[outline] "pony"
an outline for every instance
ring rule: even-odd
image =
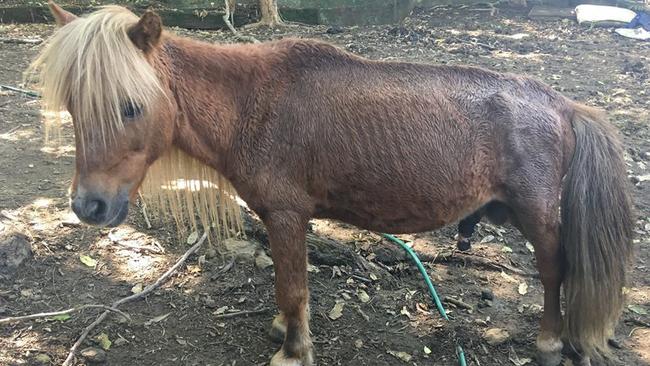
[[[80,18],[49,2],[59,27],[31,66],[40,81],[46,109],[70,112],[75,135],[76,167],[70,193],[72,210],[88,225],[119,226],[147,176],[164,179],[164,171],[186,165],[197,187],[213,189],[215,203],[201,205],[202,215],[220,214],[202,219],[208,224],[237,225],[232,197],[240,197],[260,218],[267,229],[274,263],[276,300],[280,312],[272,322],[272,333],[281,335],[284,343],[271,360],[271,366],[314,365],[309,323],[309,303],[305,235],[310,218],[336,219],[370,230],[399,234],[434,230],[481,210],[509,221],[534,245],[536,262],[544,289],[544,309],[536,342],[538,362],[544,366],[559,365],[564,341],[581,352],[583,366],[593,359],[610,359],[608,344],[624,303],[623,289],[632,253],[633,215],[620,138],[601,111],[572,101],[536,79],[477,68],[367,60],[320,41],[288,39],[257,44],[217,45],[181,37],[164,30],[159,16],[149,10],[140,17],[121,7],[107,6]],[[179,211],[178,201],[192,207],[194,199],[183,200],[182,193],[165,193],[161,197],[180,196],[163,211]],[[181,190],[193,190],[187,180],[174,186]],[[565,297],[562,315],[561,287]]]

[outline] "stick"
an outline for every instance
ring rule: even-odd
[[[231,14],[230,10],[229,1],[225,0],[225,13],[223,17],[224,22],[237,39],[245,42],[256,43],[261,43],[255,37],[242,35],[235,29],[230,20],[230,16]]]
[[[218,319],[222,319],[231,318],[239,316],[250,315],[254,315],[263,313],[268,312],[269,308],[260,308],[262,309],[248,310],[235,312],[216,315],[215,318]]]
[[[5,135],[9,135],[21,128],[22,126],[18,125],[20,126],[16,126],[12,128],[8,131],[0,134]],[[3,215],[4,217],[4,214]]]
[[[126,248],[130,249],[135,250],[153,253],[154,254],[160,254],[164,253],[164,251],[156,247],[152,248],[143,246],[126,244],[118,240],[119,241],[113,241],[113,244]]]
[[[140,200],[141,204],[141,208],[146,224],[148,229],[150,229],[153,227],[152,226],[149,220],[146,209],[146,204],[140,191],[138,193]]]
[[[185,252],[185,254],[169,269],[152,284],[147,286],[142,292],[122,298],[114,302],[111,307],[116,308],[122,304],[142,298],[153,291],[169,279],[168,278],[187,260],[187,258],[197,251],[203,244],[207,238],[208,232],[206,231],[198,241],[198,242]],[[61,366],[70,366],[78,349],[91,331],[107,317],[110,311],[105,311],[92,323],[86,327],[78,339],[70,349],[67,357]]]
[[[639,319],[631,318],[627,319],[625,319],[625,323],[626,322],[638,325],[642,327],[650,328],[650,323],[643,321]]]
[[[33,39],[25,38],[12,38],[0,37],[0,42],[4,43],[23,44],[39,44],[43,42],[43,40],[37,38]]]
[[[455,305],[460,308],[463,308],[469,310],[473,310],[473,306],[470,305],[458,299],[453,298],[451,297],[445,296],[443,299],[443,301]]]
[[[109,312],[114,312],[119,314],[126,319],[130,321],[129,315],[123,312],[118,309],[104,305],[87,304],[89,305],[83,305],[61,311],[41,313],[34,314],[23,316],[11,317],[0,319],[0,324],[17,322],[21,321],[41,318],[45,318],[69,314],[90,308],[99,308],[104,309]]]
[[[4,89],[24,94],[32,97],[39,98],[40,98],[40,95],[36,92],[18,88],[10,86],[4,85],[0,85],[0,89]]]
[[[537,278],[539,274],[530,273],[506,264],[495,262],[483,257],[469,254],[454,252],[455,253],[437,256],[433,262],[438,263],[451,262],[455,260],[461,260],[471,264],[473,264],[490,269],[501,271],[502,270],[508,271],[523,276]]]

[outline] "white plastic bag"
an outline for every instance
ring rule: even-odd
[[[588,23],[609,22],[618,22],[628,24],[637,14],[633,11],[628,9],[610,6],[590,5],[580,5],[575,8],[576,17],[579,24],[586,22]]]

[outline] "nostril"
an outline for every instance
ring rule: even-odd
[[[100,219],[106,212],[107,207],[106,203],[102,200],[90,200],[86,203],[84,212],[86,217],[94,219]]]
[[[99,202],[96,200],[88,200],[85,206],[85,216],[89,217],[94,215],[97,210],[99,206]]]

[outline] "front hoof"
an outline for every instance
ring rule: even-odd
[[[288,358],[283,349],[281,349],[271,358],[270,366],[314,366],[312,351],[308,351],[302,358],[289,357]]]
[[[553,340],[554,339],[539,340],[538,338],[537,345],[537,361],[540,366],[557,366],[561,364],[562,360],[562,353],[563,343],[559,339]]]

